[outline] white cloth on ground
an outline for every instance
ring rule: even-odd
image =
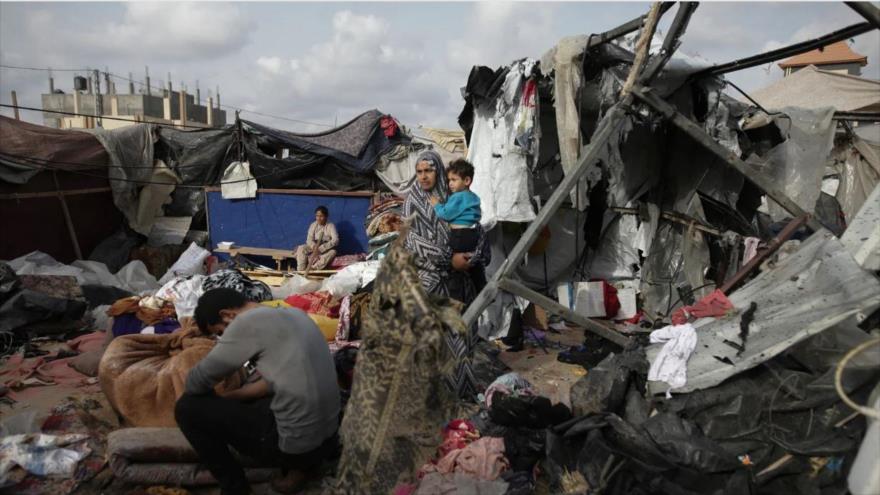
[[[670,384],[666,394],[667,398],[671,398],[670,390],[682,387],[687,383],[687,362],[697,345],[697,334],[691,323],[680,325],[672,325],[653,331],[650,335],[650,343],[665,343],[659,353],[650,366],[647,378],[652,381],[662,381]]]

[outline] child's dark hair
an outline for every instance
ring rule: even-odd
[[[453,173],[463,179],[465,178],[469,178],[473,179],[474,173],[474,168],[471,163],[464,159],[457,159],[452,161],[447,168],[447,173]]]
[[[318,206],[315,211],[315,213],[321,212],[323,215],[328,216],[329,216],[328,208],[322,205],[323,206]]]

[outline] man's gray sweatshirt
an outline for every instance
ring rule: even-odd
[[[265,307],[249,310],[237,316],[225,331],[209,354],[190,371],[186,383],[186,392],[192,394],[205,394],[211,392],[215,384],[242,367],[245,362],[252,361],[262,376],[269,384],[273,395],[271,408],[275,416],[279,437],[279,447],[283,452],[295,454],[307,452],[317,447],[337,431],[340,400],[334,364],[327,343],[317,326],[305,312],[294,308],[280,309]]]

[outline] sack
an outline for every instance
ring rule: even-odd
[[[298,275],[293,275],[293,277],[287,278],[280,287],[270,287],[273,299],[277,300],[279,299],[283,300],[293,295],[297,295],[320,291],[323,282],[315,280],[311,280],[305,277]]]
[[[192,368],[211,351],[215,341],[200,336],[195,328],[186,327],[171,334],[161,335],[134,334],[118,337],[111,342],[100,362],[98,373],[101,388],[115,410],[134,426],[175,426],[174,409],[177,399],[183,394],[187,375]],[[244,372],[238,371],[216,387],[217,391],[238,389],[244,381]]]

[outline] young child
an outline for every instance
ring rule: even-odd
[[[469,189],[473,180],[474,170],[473,165],[464,159],[457,159],[447,166],[447,176],[449,188],[451,192],[445,203],[440,203],[436,196],[431,199],[436,215],[441,219],[449,223],[450,231],[450,246],[453,252],[469,254],[476,251],[479,240],[479,230],[476,228],[481,219],[480,198]],[[469,273],[477,290],[481,290],[486,283],[484,270],[482,266],[472,267]]]

